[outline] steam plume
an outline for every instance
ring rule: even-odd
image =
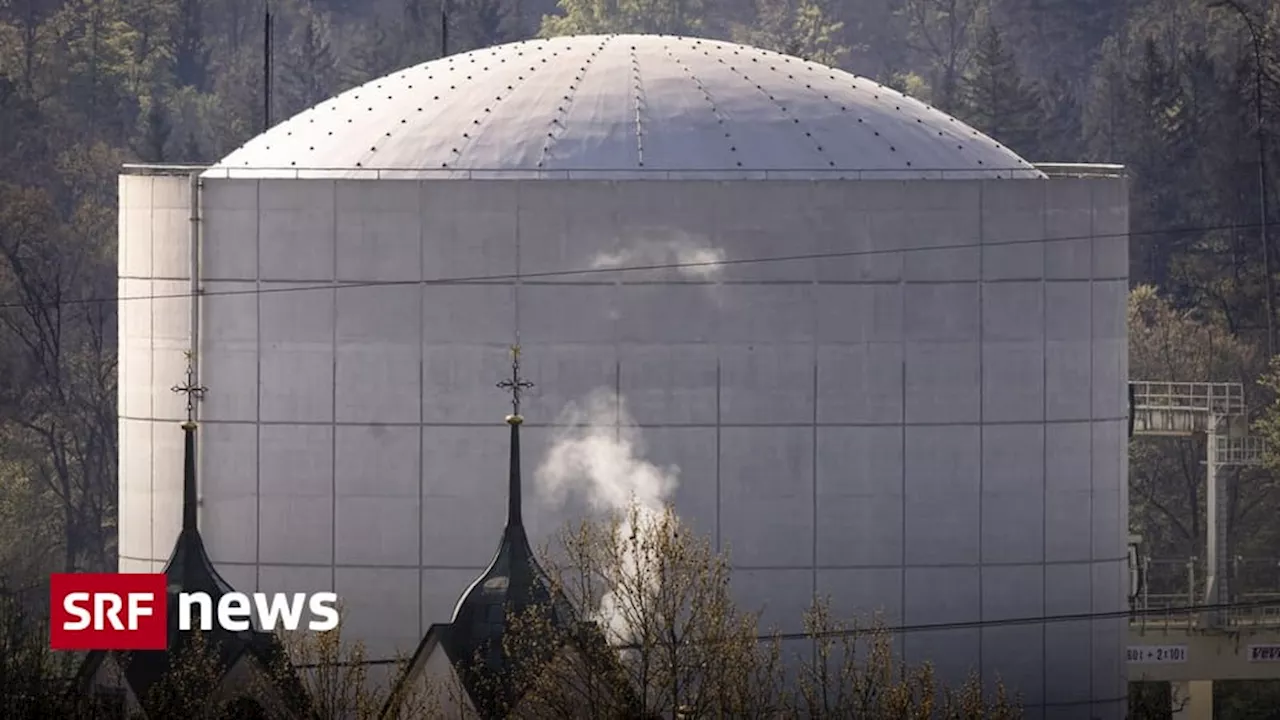
[[[562,414],[561,425],[544,460],[535,473],[535,485],[544,499],[562,504],[573,495],[585,500],[592,510],[618,516],[623,524],[616,530],[623,554],[613,590],[602,597],[596,618],[613,639],[621,641],[629,638],[632,632],[627,626],[627,607],[644,602],[647,588],[638,588],[640,572],[646,561],[644,548],[653,547],[642,537],[656,531],[662,514],[679,482],[679,467],[662,468],[644,459],[644,446],[639,430],[627,411],[624,398],[606,390],[597,390],[588,396],[583,404],[570,404]]]
[[[615,252],[597,254],[592,263],[592,269],[603,269],[633,266],[651,266],[672,263],[678,265],[674,269],[681,274],[691,278],[708,281],[718,279],[721,274],[726,255],[723,249],[714,247],[687,233],[668,233],[670,237],[663,239],[641,239]]]

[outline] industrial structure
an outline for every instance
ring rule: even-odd
[[[1019,690],[1033,716],[1123,718],[1126,694],[1127,189],[1118,167],[1034,166],[962,122],[873,81],[773,52],[703,39],[618,35],[523,42],[452,56],[374,80],[281,123],[208,169],[128,168],[120,183],[120,324],[120,570],[157,571],[179,530],[181,444],[166,424],[185,417],[168,384],[194,346],[203,385],[200,523],[212,561],[241,591],[336,591],[344,602],[344,633],[363,639],[372,658],[410,652],[433,624],[449,622],[458,592],[486,568],[502,515],[504,440],[492,421],[492,387],[517,336],[537,389],[526,398],[525,459],[534,468],[546,457],[564,407],[602,388],[624,398],[656,464],[681,469],[672,499],[680,516],[732,554],[734,592],[769,627],[796,633],[814,594],[830,595],[837,615],[883,610],[890,625],[1026,619],[1025,623],[906,633],[898,646],[906,662],[933,661],[944,679],[956,683],[974,668]],[[1042,624],[1042,616],[1093,613],[1099,618]],[[535,546],[553,528],[528,519]]]
[[[1203,556],[1174,563],[1174,572],[1155,588],[1150,570],[1153,560],[1144,554],[1141,537],[1131,535],[1131,604],[1135,612],[1126,658],[1131,681],[1170,682],[1175,720],[1213,720],[1213,685],[1215,680],[1252,680],[1280,678],[1280,572],[1280,563],[1270,560],[1271,577],[1244,572],[1244,559],[1230,555],[1227,540],[1228,490],[1219,473],[1226,468],[1262,465],[1266,452],[1265,439],[1250,434],[1243,384],[1230,382],[1156,382],[1141,380],[1130,383],[1131,436],[1203,437],[1205,452],[1205,546]]]

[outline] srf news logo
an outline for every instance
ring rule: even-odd
[[[167,647],[170,607],[166,576],[162,574],[53,574],[50,583],[50,647],[55,650],[162,650]],[[298,630],[302,625],[303,609],[309,609],[313,618],[306,623],[309,630],[322,632],[335,629],[339,623],[336,594],[330,592],[285,594],[245,593],[232,592],[221,596],[216,604],[204,592],[185,592],[176,594],[179,630],[212,630],[215,625],[230,632],[242,632],[254,627],[272,632],[278,625],[287,630]]]

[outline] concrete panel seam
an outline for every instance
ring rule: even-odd
[[[425,419],[425,385],[426,359],[425,355],[426,321],[426,282],[419,285],[418,307],[419,315],[417,327],[419,336],[417,341],[419,357],[417,378],[419,387],[417,440],[418,448],[418,474],[417,563],[418,569],[416,576],[418,606],[417,617],[418,626],[417,637],[425,636],[426,623],[423,617],[425,600],[423,591],[424,577],[422,570],[424,565],[425,517],[425,443],[423,437],[423,423]],[[426,258],[426,224],[419,215],[418,222],[419,277],[424,277]],[[416,194],[420,202],[426,188],[421,181],[416,181]]]
[[[977,331],[979,344],[978,363],[978,382],[979,386],[978,409],[978,494],[979,500],[977,509],[978,539],[977,554],[980,567],[984,557],[984,504],[981,500],[984,494],[985,466],[984,437],[985,400],[987,389],[985,370],[986,349],[985,336],[985,309],[984,305],[985,293],[985,252],[978,252]],[[978,236],[980,246],[985,238],[985,214],[982,210],[985,185],[981,183],[978,187]],[[978,647],[977,669],[980,683],[985,683],[984,656],[984,639],[980,632],[977,643]],[[979,622],[985,619],[984,597],[984,573],[978,571],[978,612]]]
[[[149,313],[150,375],[150,397],[151,415],[157,415],[156,400],[156,357],[154,340],[156,336],[156,321],[155,282],[148,282],[148,293],[151,297],[146,301],[150,307]],[[151,527],[148,533],[151,553],[156,555],[155,531],[156,527],[155,458],[156,439],[155,422],[150,422],[149,427],[151,452],[148,462],[150,517]],[[155,183],[154,178],[148,181],[149,198],[147,212],[148,252],[150,256],[150,266],[154,273],[155,261],[154,229]]]
[[[716,391],[715,395],[716,411],[715,436],[716,452],[715,485],[716,498],[715,509],[715,546],[717,552],[723,552],[721,526],[721,516],[722,494],[721,481],[722,451],[722,430],[724,426],[722,422],[722,368],[723,360],[721,354],[717,351],[716,364]]]
[[[812,528],[811,537],[811,562],[814,567],[812,575],[811,596],[816,599],[818,591],[818,573],[817,569],[819,553],[818,540],[819,535],[818,490],[819,445],[818,410],[820,388],[819,383],[819,356],[820,346],[818,329],[820,325],[819,294],[815,289],[809,298],[812,328],[811,342],[812,374],[811,419],[813,423],[811,453]],[[809,268],[811,283],[816,286],[819,278],[817,263],[811,263]]]
[[[1096,225],[1095,184],[1090,184],[1090,223],[1089,264],[1090,272],[1088,308],[1090,328],[1088,369],[1089,373],[1089,401],[1091,424],[1089,436],[1089,464],[1090,486],[1089,519],[1088,526],[1090,554],[1091,560],[1096,555],[1094,521],[1094,500],[1096,493],[1094,467],[1094,444],[1093,419],[1096,413],[1095,402],[1094,370],[1096,345],[1096,324],[1094,316],[1094,302],[1096,257],[1094,252]],[[1090,623],[1089,644],[1090,651],[1089,696],[1093,698],[1095,691],[1095,674],[1093,670],[1097,662],[1095,640],[1092,623]],[[1089,605],[1091,612],[1096,611],[1096,591],[1094,585],[1094,566],[1091,561],[1089,576]]]
[[[338,281],[338,213],[337,182],[332,182],[330,186],[332,194],[331,200],[332,216],[331,230],[332,234],[331,261],[332,276],[330,282],[334,287],[331,300],[332,305],[331,332],[332,371],[330,389],[331,432],[330,439],[331,497],[337,499],[337,472],[336,453],[338,436],[337,427],[338,408],[337,401],[338,364],[339,357],[338,346]],[[337,525],[336,520],[338,503],[334,500],[330,509],[331,577],[332,587],[336,588],[337,554]]]
[[[1041,253],[1041,341],[1042,345],[1041,364],[1042,422],[1045,438],[1041,448],[1041,472],[1042,495],[1041,520],[1042,548],[1041,563],[1045,565],[1048,557],[1048,506],[1049,502],[1048,483],[1048,409],[1049,399],[1048,366],[1048,297],[1049,257],[1048,253]],[[1042,625],[1040,629],[1041,639],[1041,694],[1043,699],[1048,695],[1048,625]],[[1042,568],[1041,575],[1042,594],[1041,599],[1041,615],[1048,615],[1048,572]],[[1042,215],[1044,237],[1048,237],[1048,218],[1047,201],[1048,187],[1046,184],[1046,208]]]
[[[255,484],[256,533],[255,548],[255,587],[261,587],[262,534],[262,494],[261,481],[262,477],[261,448],[262,444],[261,429],[262,407],[262,343],[263,339],[262,324],[262,275],[261,203],[262,185],[261,181],[254,181],[256,206],[255,219],[255,280],[256,286],[255,301],[257,317],[256,322],[256,343],[255,354],[256,372],[255,395]]]
[[[907,622],[907,549],[908,545],[907,534],[908,495],[907,490],[907,428],[906,421],[908,404],[907,395],[908,380],[907,359],[904,342],[904,350],[901,354],[900,367],[900,406],[902,410],[901,416],[903,421],[899,434],[901,465],[899,471],[900,495],[902,499],[900,514],[900,558],[899,565],[903,568],[900,573],[899,606],[902,610],[903,621]],[[898,318],[899,337],[905,337],[905,313]],[[904,278],[899,278],[899,295],[905,298],[906,291]],[[909,662],[907,655],[907,645],[904,640],[901,644],[903,663]]]
[[[818,529],[819,525],[818,512],[818,465],[819,429],[817,424],[819,387],[817,355],[817,341],[815,332],[812,348],[813,358],[812,381],[812,399],[811,408],[813,423],[811,435],[811,507],[812,513],[811,544],[811,563],[814,569],[811,578],[811,595],[816,598],[818,589]],[[817,310],[815,293],[815,302],[812,308],[815,318],[815,327]]]

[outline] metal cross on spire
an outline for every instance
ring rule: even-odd
[[[498,383],[497,387],[502,389],[509,390],[512,396],[513,416],[518,418],[520,414],[520,401],[524,390],[534,387],[533,383],[523,379],[520,375],[520,348],[518,344],[511,347],[512,363],[512,373],[511,378]]]
[[[195,370],[195,354],[191,351],[185,351],[184,355],[187,361],[186,379],[184,385],[176,385],[171,388],[173,392],[186,394],[187,423],[194,422],[195,416],[195,402],[202,399],[208,388],[196,385]]]

